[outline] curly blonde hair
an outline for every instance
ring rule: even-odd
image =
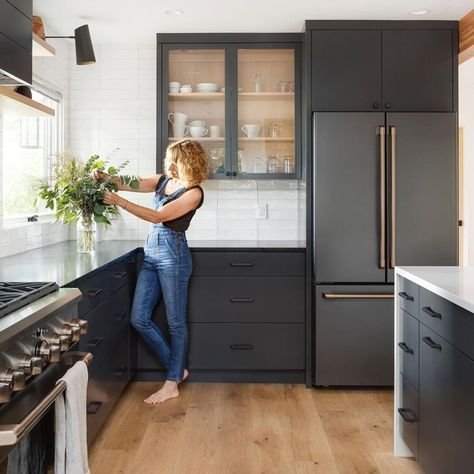
[[[180,180],[184,182],[187,187],[192,187],[206,180],[208,176],[208,158],[203,148],[199,142],[189,139],[184,139],[169,145],[166,151],[166,161],[175,164],[178,169]],[[167,175],[171,177],[168,172],[167,170]]]

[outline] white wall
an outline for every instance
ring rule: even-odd
[[[464,175],[463,179],[464,183],[464,259],[462,263],[466,265],[474,265],[474,157],[474,58],[472,58],[459,66],[459,125],[463,128],[464,142]]]
[[[10,225],[2,219],[3,208],[2,201],[2,178],[3,165],[1,139],[1,119],[0,122],[0,257],[63,241],[69,238],[68,226],[58,223],[29,223]],[[33,57],[33,77],[38,80],[47,84],[63,94],[64,99],[65,143],[69,140],[67,135],[69,128],[69,67],[70,45],[66,40],[55,40],[56,57]],[[54,35],[55,33],[48,30],[48,34]]]
[[[115,45],[95,45],[97,64],[93,66],[75,66],[73,54],[70,59],[70,150],[83,160],[95,153],[105,156],[117,147],[121,148],[113,159],[114,163],[130,159],[128,173],[143,176],[155,174],[156,102],[156,48],[152,45],[119,46]],[[237,239],[257,241],[268,240],[293,240],[304,239],[304,189],[299,189],[298,181],[278,181],[236,180],[232,181],[209,181],[205,183],[205,204],[197,213],[188,232],[188,239],[233,240]],[[104,239],[145,239],[149,225],[125,212],[104,234]],[[127,194],[130,199],[144,206],[151,206],[151,195]],[[256,220],[256,208],[259,203],[268,203],[268,220]]]

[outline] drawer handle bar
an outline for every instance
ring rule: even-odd
[[[423,337],[423,341],[430,347],[433,349],[440,350],[440,351],[442,350],[442,346],[440,344],[436,343],[429,337]]]
[[[250,297],[251,298],[237,298],[233,297],[229,300],[233,303],[252,303],[254,302],[254,298]]]
[[[89,348],[94,348],[101,344],[103,340],[103,338],[98,337],[94,337],[96,338],[91,339],[88,343]]]
[[[401,342],[397,344],[405,353],[414,354],[413,348],[412,350],[405,342]]]
[[[252,350],[254,349],[254,345],[250,344],[234,344],[229,347],[233,350]]]
[[[333,300],[340,299],[394,299],[394,294],[374,293],[327,293],[323,292],[321,296],[325,299]]]
[[[235,267],[253,267],[254,265],[254,263],[248,262],[244,262],[240,263],[230,263],[230,266]]]
[[[418,421],[418,419],[415,413],[411,410],[407,408],[399,408],[398,411],[401,416],[403,420],[409,423],[414,423]]]
[[[60,395],[66,390],[67,386],[65,380],[59,380],[54,387],[18,424],[4,424],[0,425],[0,446],[8,446],[16,444],[41,418]],[[71,352],[61,358],[71,366],[78,361],[81,360],[88,365],[92,364],[93,357],[91,353],[75,352]]]
[[[93,415],[97,413],[100,409],[102,407],[103,403],[102,401],[92,401],[88,403],[87,408],[87,414]]]
[[[114,373],[117,377],[121,376],[126,373],[127,369],[128,369],[127,366],[119,366]]]
[[[401,297],[405,300],[410,301],[414,301],[414,297],[409,295],[405,292],[400,292],[399,295]]]
[[[442,315],[441,314],[434,311],[429,307],[423,307],[422,310],[424,312],[430,316],[434,318],[442,319]]]
[[[127,313],[116,313],[115,315],[114,313],[113,319],[119,321],[123,320],[127,317]]]
[[[87,295],[91,297],[95,297],[99,295],[103,290],[104,289],[90,289],[92,290],[88,290]]]
[[[113,274],[112,277],[116,279],[120,279],[126,275],[128,273],[124,271],[122,272],[118,272]]]

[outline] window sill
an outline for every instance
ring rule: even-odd
[[[55,218],[54,214],[46,214],[39,216],[37,221],[29,222],[27,221],[27,217],[7,218],[3,218],[1,228],[4,229],[11,229],[20,228],[38,225],[45,224],[51,224],[55,222]]]

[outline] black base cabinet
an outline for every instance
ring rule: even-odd
[[[200,381],[265,382],[304,382],[305,364],[305,250],[265,250],[259,251],[193,250],[194,269],[189,288],[188,314],[189,342],[188,366],[193,380]],[[137,365],[137,380],[161,380],[165,375],[156,355],[138,336]],[[161,301],[154,312],[153,319],[168,337],[166,326],[166,311]]]

